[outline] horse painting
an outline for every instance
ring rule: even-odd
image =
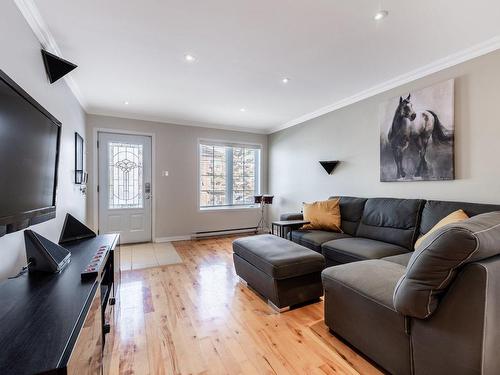
[[[392,121],[388,127],[387,134],[383,136],[381,147],[381,181],[387,181],[438,180],[449,179],[453,178],[453,129],[448,129],[441,121],[437,110],[415,110],[411,93],[406,98],[400,97],[392,117]],[[420,106],[426,105],[425,100],[425,95],[421,95]],[[442,88],[438,94],[443,95]]]

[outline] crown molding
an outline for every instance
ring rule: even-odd
[[[87,110],[87,115],[117,118],[128,120],[136,120],[145,122],[160,123],[168,125],[183,126],[203,128],[218,130],[222,130],[247,133],[265,135],[270,134],[266,128],[255,128],[226,125],[196,121],[187,121],[176,119],[139,114],[109,111],[95,110],[91,108]]]
[[[268,135],[276,132],[302,123],[350,105],[379,94],[403,85],[448,68],[500,49],[500,35],[483,42],[438,60],[431,63],[406,73],[336,102],[330,105],[323,107],[280,125],[272,128],[268,129]]]
[[[48,26],[43,19],[36,5],[34,0],[14,0],[16,5],[44,49],[58,56],[63,57],[62,53],[50,31]],[[69,74],[63,78],[66,83],[84,110],[86,110],[87,105],[75,80]]]

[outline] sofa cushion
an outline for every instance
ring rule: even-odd
[[[408,264],[412,254],[414,254],[411,252],[406,252],[408,253],[396,255],[382,258],[382,260],[383,260],[399,264],[405,267],[407,267]]]
[[[356,233],[356,236],[387,242],[404,247],[411,250],[416,239],[417,226],[419,222],[420,214],[424,200],[408,199],[380,198],[371,198],[366,202],[362,218]]]
[[[484,259],[495,255],[500,254],[500,210],[475,216],[469,219],[456,223],[448,225],[431,234],[412,255],[405,274],[399,281],[394,293],[394,305],[399,312],[406,315],[422,319],[429,317],[437,307],[441,296],[452,281],[459,268],[468,263]]]
[[[348,234],[333,232],[317,230],[293,230],[290,234],[291,240],[301,245],[320,253],[322,252],[321,245],[326,242],[335,239],[346,238],[350,237]]]
[[[496,211],[500,211],[500,205],[482,204],[461,202],[435,201],[430,200],[425,203],[422,211],[420,227],[420,235],[426,234],[430,230],[444,217],[457,210],[462,209],[470,217],[489,212]]]
[[[240,257],[274,279],[285,279],[322,271],[325,265],[324,257],[317,253],[309,249],[287,240],[273,235],[268,234],[241,238],[233,241],[233,251]]]
[[[326,289],[333,284],[339,283],[346,287],[355,291],[376,303],[380,304],[393,311],[396,311],[393,305],[393,296],[394,290],[398,281],[405,273],[405,267],[395,263],[377,259],[349,264],[345,264],[325,269],[322,273],[323,284]]]
[[[341,228],[343,232],[348,234],[354,236],[362,216],[365,204],[367,200],[366,198],[350,197],[346,196],[336,197],[333,196],[328,199],[340,198],[339,202],[340,206],[341,220]]]
[[[399,374],[410,374],[411,370],[410,349],[410,337],[405,330],[405,320],[404,316],[396,312],[393,306],[391,297],[398,279],[404,272],[404,267],[397,264],[380,260],[368,260],[329,268],[325,269],[322,273],[323,284],[325,289],[325,323],[335,333],[343,338],[390,373]]]
[[[397,254],[407,253],[408,249],[396,245],[380,241],[364,238],[353,238],[338,239],[326,242],[322,246],[322,252],[325,257],[333,261],[340,264],[370,259],[378,259]]]

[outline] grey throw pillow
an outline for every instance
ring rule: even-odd
[[[398,312],[408,316],[424,319],[428,317],[436,310],[441,296],[453,280],[460,267],[466,264],[500,254],[500,211],[478,215],[458,223],[450,224],[438,230],[423,241],[421,245],[412,255],[408,264],[406,272],[397,283],[393,297],[394,306]]]

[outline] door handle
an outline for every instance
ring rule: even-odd
[[[151,191],[151,183],[146,181],[144,190],[145,194],[145,199],[151,199],[152,196]]]

